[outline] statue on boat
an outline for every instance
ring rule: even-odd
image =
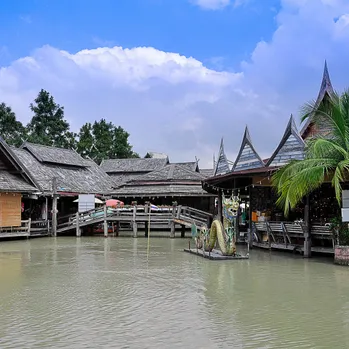
[[[210,228],[211,229],[203,228],[198,230],[194,223],[192,227],[192,236],[194,237],[197,248],[207,251],[211,251],[218,245],[222,255],[228,256],[232,256],[236,255],[236,243],[237,223],[237,219],[240,202],[239,198],[236,196],[232,196],[229,198],[225,198],[223,194],[222,205],[223,203],[223,225],[219,219],[214,219]]]

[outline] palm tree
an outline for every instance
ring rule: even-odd
[[[318,105],[316,102],[307,103],[303,108],[303,114],[302,121],[311,118],[317,128],[325,128],[331,131],[325,136],[317,136],[306,143],[305,156],[303,160],[295,160],[278,170],[272,177],[272,181],[279,197],[276,203],[284,210],[285,216],[302,201],[302,199],[326,182],[330,182],[334,188],[337,200],[340,205],[343,182],[348,178],[347,174],[349,170],[349,89],[341,95],[334,93]]]

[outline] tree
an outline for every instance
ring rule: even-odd
[[[134,153],[131,146],[128,141],[129,134],[120,126],[116,127],[113,123],[109,122],[102,118],[99,122],[95,121],[93,124],[87,123],[82,126],[78,135],[79,140],[77,146],[77,151],[83,156],[87,156],[93,159],[98,163],[105,159],[122,158],[139,157],[138,154]]]
[[[30,109],[34,114],[30,122],[27,126],[28,134],[28,140],[34,143],[45,145],[67,148],[74,147],[76,135],[69,130],[69,123],[64,118],[64,108],[55,102],[53,96],[48,92],[42,89],[33,103],[30,104]]]
[[[306,196],[318,188],[325,182],[330,182],[334,188],[337,201],[340,206],[342,187],[343,182],[348,179],[349,161],[349,89],[341,95],[334,93],[330,98],[323,102],[318,106],[313,102],[305,105],[302,120],[303,121],[312,116],[315,126],[320,127],[326,123],[327,127],[330,127],[331,132],[330,137],[319,136],[307,142],[304,160],[295,160],[277,171],[273,176],[273,184],[279,196],[277,203],[282,207],[286,215]]]
[[[9,145],[20,146],[23,142],[25,138],[25,129],[21,122],[16,120],[16,116],[12,109],[4,103],[0,103],[0,134]]]

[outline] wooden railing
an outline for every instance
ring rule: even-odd
[[[291,238],[301,239],[305,238],[304,234],[306,233],[306,227],[304,223],[286,222],[277,222],[268,221],[264,222],[252,222],[252,226],[253,232],[257,242],[274,242],[276,243],[281,242],[280,239],[286,244],[291,244]],[[329,226],[311,225],[310,228],[310,236],[315,239],[326,240],[333,240],[334,237],[331,231]]]
[[[21,221],[21,226],[16,226],[0,227],[0,237],[23,236],[45,236],[50,235],[50,221],[44,220],[39,220],[33,221],[30,219]]]
[[[173,213],[174,219],[180,220],[193,223],[202,225],[206,225],[209,228],[213,219],[213,215],[210,213],[197,209],[186,206],[178,206],[173,209]]]

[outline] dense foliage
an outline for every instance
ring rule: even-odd
[[[3,103],[0,104],[0,134],[8,144],[18,146],[27,141],[38,144],[67,148],[73,148],[84,157],[88,157],[99,163],[104,159],[111,158],[120,158],[139,157],[138,154],[134,153],[128,139],[130,134],[121,127],[102,119],[93,123],[85,123],[77,134],[70,130],[70,125],[64,117],[64,108],[56,103],[52,95],[48,92],[42,89],[39,93],[34,102],[30,104],[30,109],[33,114],[29,123],[25,127],[21,122],[17,120],[15,114],[10,107]]]

